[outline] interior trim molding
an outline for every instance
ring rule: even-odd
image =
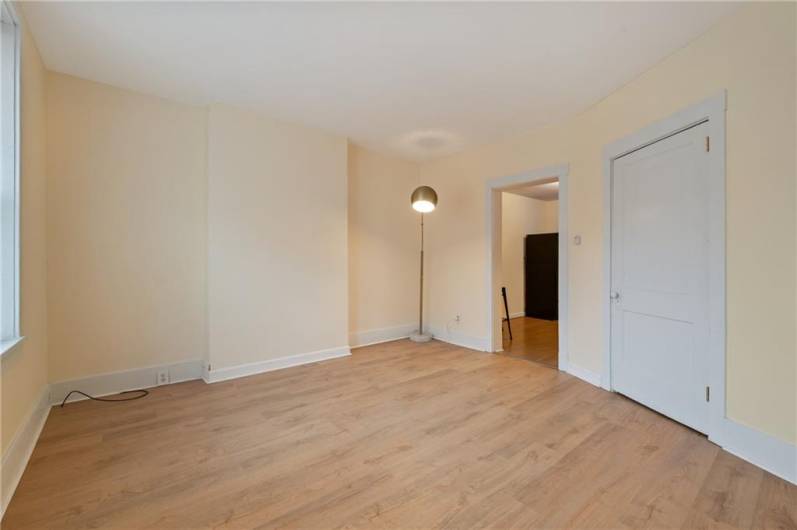
[[[347,345],[334,348],[276,358],[207,371],[203,379],[209,384],[291,367],[344,357],[351,355],[350,347]]]
[[[737,422],[729,418],[725,418],[723,422],[722,431],[712,438],[722,449],[776,476],[793,484],[797,485],[797,446],[765,433]],[[559,365],[561,370],[597,387],[603,387],[601,374],[570,364],[563,366]]]
[[[32,454],[50,412],[50,386],[45,384],[31,411],[14,436],[8,448],[2,456],[2,480],[0,486],[0,521],[20,481]]]
[[[624,155],[647,146],[699,124],[707,123],[712,148],[708,153],[708,216],[709,220],[707,250],[709,275],[708,286],[708,346],[707,350],[709,375],[706,382],[710,387],[711,395],[724,397],[709,402],[709,416],[706,432],[710,440],[716,442],[721,437],[726,417],[725,387],[726,371],[726,226],[725,137],[726,91],[723,90],[714,96],[681,110],[670,116],[640,129],[606,146],[603,152],[603,209],[604,213],[603,232],[603,327],[604,331],[602,385],[607,390],[612,390],[611,298],[612,184],[612,176],[614,160]]]
[[[417,325],[413,324],[405,324],[399,326],[380,328],[369,330],[349,333],[349,343],[351,348],[356,348],[397,340],[409,337],[411,333],[417,329]]]
[[[523,311],[519,311],[521,312],[510,313],[509,318],[511,319],[523,317],[525,316],[525,312]]]
[[[198,359],[175,363],[152,366],[102,374],[52,383],[50,393],[53,405],[59,405],[70,390],[79,390],[97,397],[105,396],[131,390],[150,388],[158,386],[158,372],[168,371],[169,377],[169,384],[192,380],[201,379],[204,362]],[[68,402],[83,400],[88,398],[73,394]]]
[[[565,364],[559,363],[559,369],[592,385],[598,387],[602,387],[600,374],[573,364],[569,362]]]
[[[559,244],[558,255],[558,266],[560,271],[568,271],[569,234],[568,219],[569,197],[569,164],[561,164],[534,169],[523,173],[492,178],[485,183],[486,251],[487,260],[486,273],[487,336],[484,346],[477,349],[494,352],[501,349],[501,334],[502,304],[500,300],[500,288],[501,230],[502,192],[534,182],[544,182],[554,178],[559,180],[558,223]],[[567,274],[559,274],[557,290],[559,307],[559,331],[558,335],[559,367],[567,365],[569,317],[569,279]]]
[[[429,330],[432,334],[434,339],[458,346],[478,351],[485,352],[490,351],[488,338],[472,337],[462,333],[438,326],[429,326]]]
[[[742,424],[726,417],[723,422],[722,433],[713,440],[726,451],[758,467],[791,483],[797,485],[797,446],[758,430]]]

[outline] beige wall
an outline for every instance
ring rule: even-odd
[[[45,211],[46,189],[45,175],[46,169],[46,110],[45,71],[34,42],[23,23],[21,67],[21,216],[20,327],[25,340],[3,356],[0,362],[0,385],[2,392],[1,426],[3,455],[27,417],[33,410],[47,383],[47,300],[45,288],[47,255],[46,250],[46,215]]]
[[[201,358],[205,355],[206,259],[206,186],[205,177],[206,115],[204,109],[182,105],[51,72],[48,77],[48,176],[47,180],[48,264],[47,283],[51,382],[108,372]]]
[[[351,143],[349,149],[349,329],[352,345],[362,341],[360,334],[399,327],[417,326],[418,311],[419,253],[419,215],[410,206],[410,195],[418,182],[418,164],[379,154]]]
[[[554,164],[570,163],[569,232],[582,235],[582,245],[570,247],[568,279],[570,297],[569,362],[590,371],[601,372],[603,350],[602,251],[602,150],[605,145],[727,88],[727,414],[735,420],[791,442],[797,441],[795,315],[795,43],[795,4],[747,4],[708,32],[582,114],[560,124],[422,165],[422,180],[435,187],[446,206],[428,218],[431,322],[442,325],[456,314],[462,314],[461,332],[473,337],[486,337],[485,180]]]
[[[506,288],[510,315],[521,313],[525,311],[524,237],[528,234],[555,233],[558,229],[558,201],[543,201],[511,193],[505,192],[501,194],[502,199],[501,220],[502,248],[502,264],[501,273],[503,284]],[[504,317],[504,312],[502,307],[500,316]]]
[[[216,368],[347,345],[346,139],[267,120],[248,112],[217,106],[209,109],[183,105],[51,72],[48,78],[48,279],[51,382],[97,374],[209,357]]]
[[[347,143],[345,138],[268,119],[251,112],[224,106],[213,106],[210,110],[208,124],[208,242],[209,342],[210,364],[216,369],[291,355],[347,346],[348,341],[347,230]]]

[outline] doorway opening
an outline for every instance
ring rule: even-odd
[[[487,186],[488,250],[488,290],[489,345],[492,352],[536,362],[553,368],[566,369],[567,307],[567,166],[553,166],[526,173],[489,180]]]
[[[553,368],[558,368],[558,203],[559,182],[557,178],[548,182],[535,182],[526,186],[502,192],[502,294],[505,298],[502,332],[502,354],[537,362]]]

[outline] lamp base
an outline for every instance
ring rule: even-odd
[[[419,333],[415,332],[409,336],[411,341],[419,343],[423,343],[428,342],[432,340],[432,335],[427,333]]]

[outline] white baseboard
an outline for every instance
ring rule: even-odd
[[[429,330],[435,339],[455,345],[479,351],[491,351],[488,347],[488,342],[486,338],[472,337],[446,327],[431,326]]]
[[[349,343],[351,348],[356,348],[406,338],[417,329],[417,324],[407,324],[398,326],[383,328],[351,333],[349,337]]]
[[[737,422],[729,418],[723,420],[722,432],[719,439],[711,439],[725,450],[793,484],[797,484],[797,446],[760,431]]]
[[[522,312],[510,313],[510,319],[519,318],[519,317],[523,317],[525,316],[525,312],[524,312],[520,311]]]
[[[213,383],[262,373],[342,357],[351,355],[350,346],[341,347],[288,356],[224,368],[216,369],[206,373],[204,379],[206,383]]]
[[[711,440],[728,452],[791,483],[797,484],[797,446],[752,428],[736,422],[729,418],[724,418],[722,432],[718,437],[711,437]],[[583,380],[595,386],[604,388],[601,375],[574,365],[560,362],[559,369]]]
[[[16,433],[9,446],[2,456],[2,474],[0,486],[0,520],[1,520],[28,463],[50,411],[50,385],[45,385],[43,389],[29,414]]]
[[[601,375],[568,362],[568,363],[560,362],[559,369],[568,373],[588,383],[601,388]]]
[[[78,388],[94,395],[106,395],[128,390],[155,386],[157,372],[167,369],[170,374],[171,383],[201,378],[204,362],[200,360],[171,364],[100,375],[57,383],[44,387],[36,403],[2,456],[2,475],[0,483],[0,518],[1,520],[29,461],[50,411],[50,403],[59,404],[68,390]],[[797,446],[726,418],[719,439],[712,439],[725,450],[789,482],[797,484]],[[290,356],[212,371],[204,378],[206,382],[211,383],[350,355],[349,346]],[[481,351],[486,351],[486,339],[477,339],[454,333],[435,333],[438,340]],[[593,385],[601,387],[601,378],[599,374],[568,363],[561,363],[560,369]]]
[[[157,377],[158,372],[167,371],[169,374],[169,383],[175,383],[202,378],[204,361],[200,360],[192,360],[168,364],[95,375],[82,378],[52,383],[50,392],[53,405],[60,404],[66,395],[72,390],[79,390],[96,397],[111,395],[126,391],[158,386]],[[69,402],[86,399],[85,397],[74,394],[70,397]]]

